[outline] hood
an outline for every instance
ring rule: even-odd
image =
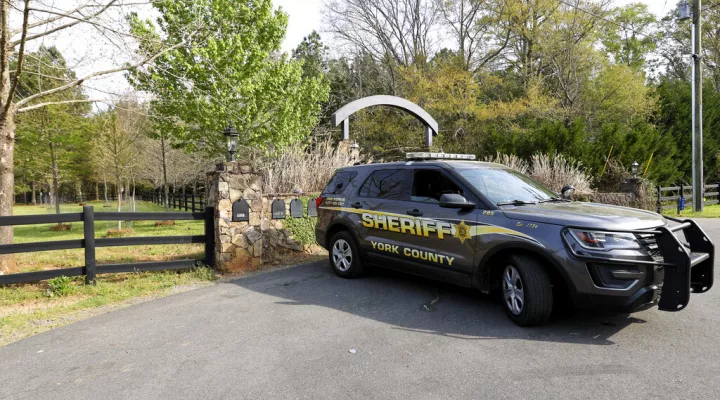
[[[647,229],[667,225],[667,220],[659,214],[648,211],[624,207],[603,204],[580,202],[554,202],[534,205],[506,206],[501,209],[508,218],[541,223],[592,228],[607,230],[626,230]]]

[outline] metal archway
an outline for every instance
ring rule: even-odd
[[[363,98],[352,102],[344,106],[335,112],[332,116],[332,124],[337,127],[341,124],[343,125],[342,130],[344,140],[349,140],[349,117],[356,112],[368,107],[375,106],[389,106],[403,110],[414,116],[425,125],[425,138],[426,146],[429,147],[432,145],[433,136],[438,136],[438,124],[434,118],[418,105],[400,97],[384,95],[377,95]]]

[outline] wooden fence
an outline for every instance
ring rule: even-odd
[[[204,209],[205,205],[205,197],[202,195],[184,194],[186,195],[170,193],[168,204],[169,208],[174,209],[195,212]],[[159,195],[153,194],[152,201],[155,204],[160,205],[164,205],[164,195]]]
[[[661,214],[663,210],[672,209],[677,209],[680,214],[680,204],[684,204],[685,208],[692,209],[692,201],[693,197],[691,185],[680,185],[671,187],[656,187],[657,205],[657,212]],[[720,200],[720,184],[709,184],[704,186],[703,195],[705,205],[719,204]]]
[[[198,261],[202,261],[210,267],[214,267],[214,207],[207,207],[204,212],[191,213],[143,212],[94,212],[93,206],[83,206],[83,213],[70,213],[20,216],[0,217],[0,226],[9,226],[75,222],[83,222],[84,232],[84,239],[0,245],[0,254],[31,253],[45,251],[81,248],[85,250],[85,265],[81,267],[69,268],[23,273],[0,275],[0,285],[34,282],[62,276],[85,276],[86,283],[94,283],[98,274],[177,269],[186,269],[194,267]],[[185,260],[120,264],[96,265],[95,249],[99,247],[110,247],[144,245],[186,244],[205,243],[204,260]],[[95,221],[120,221],[172,220],[205,220],[205,235],[109,238],[95,238]]]

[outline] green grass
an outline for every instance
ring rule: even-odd
[[[119,303],[134,298],[146,296],[160,296],[170,294],[179,286],[202,286],[215,279],[214,273],[206,266],[187,271],[178,271],[128,274],[102,275],[95,286],[85,285],[82,277],[69,278],[67,283],[63,283],[62,294],[58,294],[48,282],[34,284],[0,287],[0,346],[69,323],[94,315],[92,309]]]
[[[98,264],[171,260],[178,259],[193,259],[202,258],[203,246],[199,244],[190,245],[165,245],[98,248],[96,256]],[[84,264],[84,249],[62,250],[34,253],[15,254],[16,267],[12,272],[29,272],[50,269],[76,267]],[[24,243],[48,241],[83,239],[83,222],[72,223],[71,231],[51,231],[52,224],[15,226],[14,231],[14,243]],[[159,236],[202,235],[204,231],[204,221],[176,221],[175,225],[156,227],[154,221],[122,222],[123,229],[130,228],[134,231],[130,236]],[[54,214],[54,208],[50,209],[44,206],[14,206],[14,215]],[[117,229],[118,224],[114,221],[96,221],[95,226],[96,238],[105,237],[110,230]],[[139,202],[135,211],[142,212],[163,212],[164,208],[155,204]],[[90,202],[97,212],[109,212],[118,211],[116,203],[105,209],[103,202]],[[77,205],[63,205],[60,212],[82,212],[82,207]],[[123,211],[128,211],[128,206],[126,202],[123,207]]]
[[[215,278],[214,272],[206,267],[181,272],[175,271],[132,274],[108,274],[98,276],[96,287],[85,285],[83,277],[60,277],[46,282],[0,287],[0,345],[4,344],[93,315],[93,309],[124,302],[137,297],[150,296],[159,296],[173,292],[179,286],[183,287],[206,284]],[[199,259],[203,257],[203,244],[184,244],[180,245],[164,245],[97,248],[96,253],[97,264],[101,264],[190,259]],[[84,249],[74,249],[20,254],[13,255],[16,266],[9,273],[26,272],[84,266]],[[83,239],[83,222],[75,222],[69,231],[51,231],[52,224],[16,226],[14,230],[14,243],[23,243]],[[175,221],[175,225],[155,227],[155,221],[122,222],[122,229],[132,228],[131,236],[157,236],[202,235],[204,231],[204,221]],[[14,215],[54,214],[56,209],[43,206],[30,206],[20,205],[13,208]],[[105,237],[110,230],[117,229],[118,225],[116,221],[101,221],[95,223],[96,238]],[[164,212],[164,207],[149,203],[137,203],[136,212]],[[97,212],[117,212],[117,203],[105,208],[102,202],[90,202]],[[82,212],[82,205],[62,205],[61,212]],[[122,211],[129,211],[129,205],[125,202]]]
[[[679,218],[720,218],[720,205],[709,205],[704,207],[704,212],[694,212],[689,207],[682,211],[680,216],[678,216],[676,210],[672,209],[666,210],[663,211],[663,215]]]

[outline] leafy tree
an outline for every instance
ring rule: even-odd
[[[634,3],[621,7],[615,8],[609,15],[611,22],[604,24],[604,30],[602,34],[602,43],[614,62],[626,65],[636,70],[641,69],[645,64],[648,54],[654,51],[660,35],[655,29],[657,21],[655,15],[650,12],[646,4],[638,3]]]
[[[56,212],[60,213],[60,185],[62,181],[75,182],[89,172],[89,166],[86,157],[88,143],[87,139],[88,133],[84,118],[90,109],[88,103],[71,103],[75,100],[81,101],[86,98],[78,87],[49,96],[45,100],[64,104],[55,104],[32,110],[20,115],[17,120],[18,155],[25,158],[25,166],[31,169],[31,175],[40,179],[48,174],[51,179],[50,191]],[[73,71],[68,69],[65,59],[55,47],[42,47],[36,52],[27,54],[28,60],[24,65],[28,74],[32,73],[32,78],[21,81],[17,89],[19,95],[27,97],[63,82],[72,82],[76,77]]]
[[[303,62],[287,60],[286,55],[277,55],[287,24],[287,16],[280,11],[273,11],[271,0],[247,0],[231,2],[220,0],[170,0],[152,3],[160,15],[154,24],[134,14],[129,18],[133,33],[142,38],[139,51],[143,54],[152,54],[171,43],[186,41],[187,45],[161,55],[146,69],[129,74],[130,81],[137,89],[151,93],[156,97],[153,107],[160,117],[158,129],[171,133],[174,141],[190,151],[200,149],[217,155],[224,151],[224,141],[221,131],[230,123],[240,131],[243,144],[265,147],[270,145],[283,146],[307,136],[317,121],[321,103],[327,99],[328,91],[326,82],[319,77],[303,78]],[[196,34],[186,34],[188,24],[194,26]]]

